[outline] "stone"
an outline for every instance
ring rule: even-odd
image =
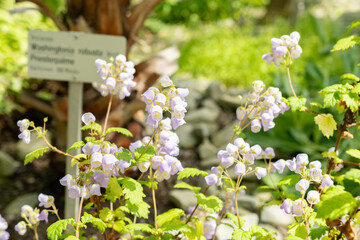
[[[186,122],[191,123],[214,123],[219,117],[220,112],[218,112],[211,108],[206,107],[202,107],[186,113],[185,118],[184,118]]]
[[[194,126],[194,134],[199,141],[201,142],[205,139],[209,139],[211,135],[212,135],[217,131],[219,127],[217,123],[195,123]]]
[[[29,144],[25,144],[22,140],[19,140],[16,145],[16,153],[18,158],[23,161],[28,153],[30,153],[38,149],[48,147],[48,146],[42,138],[37,138],[37,133],[34,131],[32,131],[31,134],[31,140]],[[47,132],[46,134],[46,138],[51,142],[51,137],[50,132]]]
[[[218,101],[221,97],[225,93],[226,89],[225,85],[217,81],[212,81],[206,90],[207,91],[205,93],[207,97],[216,100],[214,101]]]
[[[294,219],[290,214],[286,214],[281,208],[280,210],[280,206],[276,205],[270,205],[268,206],[264,206],[261,212],[260,218],[262,223],[268,223],[275,226],[279,225],[280,226],[287,226],[291,224],[294,220]]]
[[[221,161],[217,158],[216,154],[214,157],[206,158],[207,159],[202,159],[200,163],[200,168],[203,169],[208,170],[206,169],[211,169],[211,167],[216,166],[218,166],[220,162]]]
[[[20,163],[16,161],[13,157],[6,153],[7,152],[0,151],[0,176],[5,177],[7,177],[13,175],[16,171],[20,165]]]
[[[198,141],[196,137],[195,138],[193,133],[194,129],[194,126],[191,124],[186,124],[182,126],[176,131],[180,141],[179,144],[180,149],[181,148],[191,148],[195,147],[198,143]]]
[[[194,195],[193,191],[185,189],[175,189],[170,191],[170,200],[178,207],[186,211],[188,211],[189,207],[194,206],[197,204],[197,200],[195,196]]]
[[[242,228],[244,229],[242,230],[248,231],[251,226],[257,226],[259,222],[259,218],[257,214],[253,213],[248,214],[242,215],[239,217],[245,220],[245,222]]]
[[[237,123],[239,121],[236,121],[236,123],[228,125],[221,130],[211,136],[211,140],[214,145],[220,150],[221,148],[222,147],[227,145],[233,136],[234,134],[234,127]]]
[[[222,95],[218,101],[219,105],[226,109],[233,109],[233,110],[242,105],[242,101],[236,96],[227,95]]]
[[[206,140],[198,147],[198,152],[201,160],[206,159],[213,157],[216,157],[217,155],[218,150],[217,149],[210,141]]]
[[[232,220],[228,219],[223,219],[221,224],[219,224],[216,230],[216,234],[215,232],[216,238],[218,240],[224,240],[231,239],[232,237],[232,233],[234,229],[227,225],[226,224],[227,224],[231,225],[235,228],[236,227]],[[226,223],[224,224],[222,223]]]
[[[260,201],[255,197],[251,195],[245,194],[247,195],[239,196],[238,199],[238,206],[239,206],[248,210],[253,211],[257,210],[260,206]]]
[[[21,212],[21,207],[24,205],[28,205],[32,207],[36,207],[38,204],[38,197],[39,193],[29,193],[20,196],[15,199],[5,208],[4,213],[7,215],[16,215],[20,216]]]

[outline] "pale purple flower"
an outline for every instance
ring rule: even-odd
[[[322,179],[323,175],[322,177],[322,173],[321,169],[316,168],[312,168],[311,170],[310,168],[309,174],[312,180],[315,182],[319,183]]]
[[[120,172],[123,173],[125,173],[125,170],[131,166],[131,163],[125,160],[123,160],[121,159],[119,163]]]
[[[161,107],[157,105],[155,105],[150,108],[149,114],[153,120],[158,122],[159,121],[163,118],[163,111]]]
[[[86,112],[88,113],[84,113],[81,118],[82,122],[86,125],[92,124],[91,123],[91,122],[95,122],[96,118],[95,117],[91,112]]]
[[[310,184],[309,181],[305,179],[301,179],[295,186],[295,189],[300,192],[304,191],[307,192],[305,191],[309,188]]]
[[[294,39],[298,42],[300,39],[300,34],[296,31],[295,31],[290,34],[290,38]]]
[[[239,176],[243,175],[246,171],[246,167],[245,164],[241,163],[237,163],[235,166],[235,174]]]
[[[177,88],[177,92],[179,97],[184,101],[185,101],[185,99],[189,94],[189,89],[187,88]]]
[[[237,156],[238,152],[238,147],[233,144],[229,143],[228,143],[226,147],[226,149],[227,155],[232,156]]]
[[[18,223],[15,226],[15,231],[17,231],[19,235],[23,235],[25,234],[27,229],[27,225],[26,222],[22,221]]]
[[[301,46],[297,45],[295,47],[291,49],[290,54],[291,52],[291,57],[295,59],[299,58],[302,52],[302,50]]]
[[[48,211],[46,210],[42,210],[39,215],[38,218],[38,220],[42,221],[46,221],[44,222],[48,223]]]
[[[286,165],[289,169],[291,171],[295,171],[296,169],[296,164],[295,159],[291,160],[286,160]]]
[[[272,107],[275,103],[275,98],[272,96],[269,96],[265,97],[263,102],[263,106],[268,109],[268,108]]]
[[[137,164],[138,168],[142,173],[147,171],[150,165],[150,162],[148,161],[144,162],[141,162]]]
[[[273,168],[277,170],[279,174],[283,173],[284,169],[286,165],[286,164],[285,160],[281,159],[279,160],[278,160],[272,164]]]
[[[255,133],[256,133],[260,132],[261,128],[261,124],[259,119],[255,119],[251,121],[251,131]]]
[[[321,169],[321,162],[317,160],[310,162],[309,167],[312,168],[316,168]]]
[[[184,125],[186,123],[185,120],[181,119],[172,118],[171,120],[173,129],[175,130],[180,126]]]
[[[21,215],[23,215],[27,217],[29,217],[33,211],[34,211],[32,207],[28,205],[23,205],[21,208]]]
[[[92,177],[96,183],[97,182],[100,186],[101,187],[107,187],[109,182],[109,178],[107,177],[103,171],[98,170],[93,173]],[[121,161],[123,161],[122,159]]]
[[[181,120],[185,117],[185,113],[187,112],[185,107],[184,107],[180,105],[177,105],[174,107],[173,114],[172,113],[173,117],[177,119],[177,120]]]
[[[252,86],[254,90],[254,91],[259,93],[262,92],[265,87],[265,83],[264,85],[263,81],[259,80],[254,81],[252,82]]]
[[[92,148],[94,144],[90,142],[87,142],[82,148],[83,153],[87,155],[90,155],[92,152]]]
[[[284,213],[290,214],[292,211],[292,207],[293,201],[290,199],[285,199],[280,207],[280,209],[282,209],[286,212]]]
[[[298,216],[303,214],[304,212],[305,204],[302,199],[298,199],[294,201],[292,207],[292,212],[293,214]]]
[[[284,114],[286,110],[287,112],[290,108],[285,102],[281,102],[279,108],[280,106],[280,111],[281,109],[280,113],[283,114]]]
[[[136,150],[136,149],[141,147],[144,146],[142,142],[143,141],[138,140],[134,142],[133,142],[129,145],[129,149],[133,154]]]
[[[333,185],[333,181],[329,175],[328,174],[324,174],[322,179],[321,186],[322,187],[329,186],[329,187]]]
[[[267,175],[267,171],[266,168],[260,167],[256,167],[255,170],[255,174],[256,176],[259,180]]]
[[[25,130],[19,134],[18,137],[20,139],[22,139],[25,144],[29,144],[31,139],[30,138],[30,132],[29,130]]]
[[[54,198],[53,196],[40,193],[38,197],[38,199],[40,203],[39,202],[39,207],[40,207],[44,206],[42,207],[48,208],[54,205]]]
[[[6,231],[0,230],[0,240],[8,240],[10,236],[10,234]]]
[[[338,172],[339,171],[344,167],[343,164],[337,164],[334,169],[334,171]]]
[[[6,230],[8,228],[8,224],[5,219],[1,216],[1,213],[0,215],[0,230]]]
[[[99,152],[96,152],[92,154],[91,159],[91,166],[94,168],[100,167],[102,164],[103,155]]]
[[[267,147],[264,151],[266,155],[266,158],[269,159],[273,159],[275,157],[275,153],[273,148],[269,147]]]
[[[235,158],[234,160],[234,157],[230,156],[226,156],[222,158],[221,159],[221,164],[226,168],[230,167],[234,162]]]
[[[69,187],[68,190],[68,196],[73,199],[76,198],[81,197],[81,194],[82,192],[79,186],[77,185],[73,185]]]
[[[102,195],[100,189],[100,185],[98,184],[92,184],[89,192],[89,195],[95,195],[100,196]]]
[[[103,157],[102,162],[102,166],[103,170],[108,171],[112,170],[116,162],[117,161],[118,161],[114,155],[110,154],[105,154]]]
[[[239,121],[244,119],[247,114],[247,112],[245,108],[243,107],[238,107],[236,110],[236,114],[237,118]]]
[[[245,164],[250,165],[254,163],[255,158],[254,154],[252,154],[250,152],[246,153],[243,157],[243,158],[245,162]]]
[[[105,80],[105,84],[109,90],[111,90],[115,89],[116,85],[116,80],[114,78],[110,77]]]
[[[215,234],[216,227],[217,225],[215,220],[213,219],[209,219],[205,221],[204,220],[203,229],[204,233],[204,237],[207,239],[212,239],[214,234]]]
[[[268,113],[263,113],[261,116],[261,121],[264,128],[264,131],[268,131],[268,130],[273,128],[275,125],[275,123],[273,121],[274,117]]]
[[[61,185],[68,187],[73,183],[75,183],[75,181],[71,175],[69,174],[66,175],[62,178],[59,180]]]
[[[269,66],[273,60],[273,54],[272,53],[268,53],[263,55],[262,54],[262,59],[266,61]]]
[[[263,151],[260,145],[256,144],[257,145],[253,145],[250,149],[251,154],[253,154],[256,159],[262,152]]]
[[[159,81],[161,86],[164,87],[168,87],[172,85],[173,84],[172,80],[167,76],[165,75],[161,77]]]
[[[218,179],[217,175],[212,173],[213,174],[210,174],[205,177],[205,182],[206,180],[207,185],[211,186],[217,184],[218,180]]]
[[[148,90],[144,92],[141,96],[143,97],[145,103],[147,104],[151,104],[155,98],[155,94],[153,90],[149,89]]]
[[[171,119],[169,118],[164,118],[166,119],[162,119],[159,123],[159,126],[161,130],[170,131],[172,128],[171,123]]]
[[[296,164],[298,168],[302,168],[306,166],[306,164],[307,166],[309,162],[308,159],[308,155],[304,153],[300,153],[302,154],[298,154],[296,157]]]
[[[320,202],[320,195],[317,191],[313,190],[312,190],[308,192],[307,195],[307,199],[308,203],[314,205]]]
[[[183,171],[184,169],[180,161],[178,160],[176,161],[175,162],[171,164],[171,169],[170,174],[173,175],[177,174],[179,172]]]
[[[160,93],[159,93],[157,94],[156,95],[154,100],[154,104],[160,106],[161,108],[165,105],[166,101],[166,96],[164,94]]]
[[[17,125],[19,128],[21,133],[22,132],[24,131],[27,130],[30,125],[30,121],[27,119],[24,119],[17,121]]]

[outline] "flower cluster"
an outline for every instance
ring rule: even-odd
[[[261,80],[253,81],[252,87],[248,99],[250,103],[245,107],[242,106],[237,108],[236,113],[238,121],[243,121],[248,118],[251,122],[251,131],[255,133],[259,132],[262,127],[265,132],[275,127],[274,119],[281,113],[282,114],[286,111],[290,109],[288,105],[283,101],[282,94],[278,88],[270,87],[264,91],[265,85]]]
[[[217,226],[216,218],[217,220],[219,216],[218,213],[214,212],[215,213],[210,214],[202,209],[200,206],[196,211],[194,215],[195,216],[200,219],[203,223],[203,234],[206,239],[212,239],[215,233]],[[193,212],[195,207],[193,206],[188,209],[189,214]]]
[[[266,61],[269,66],[273,61],[276,66],[280,66],[284,61],[286,65],[291,63],[291,58],[295,59],[299,57],[300,56],[302,52],[302,48],[298,44],[300,39],[300,35],[297,31],[290,33],[290,37],[289,35],[284,35],[280,38],[272,38],[271,41],[272,45],[271,52],[263,55],[262,59]]]
[[[273,149],[269,147],[264,150],[258,144],[251,146],[241,138],[236,138],[233,143],[230,143],[227,145],[225,150],[220,150],[218,153],[218,157],[220,160],[220,165],[216,167],[212,167],[211,170],[212,173],[206,176],[205,180],[208,185],[221,185],[221,180],[224,170],[236,163],[235,168],[235,175],[241,176],[249,173],[253,170],[249,165],[253,165],[256,159],[271,159],[275,157],[275,154]],[[253,171],[258,179],[260,179],[267,175],[267,169],[262,167],[256,167],[254,171]]]
[[[320,200],[320,193],[316,190],[310,190],[306,193],[312,183],[322,188],[331,186],[333,185],[333,181],[329,175],[322,172],[321,167],[321,162],[317,160],[313,161],[309,163],[308,156],[307,154],[301,153],[296,156],[293,160],[286,160],[281,159],[276,162],[272,164],[272,172],[279,171],[277,172],[282,173],[286,165],[289,170],[301,175],[301,178],[295,186],[295,189],[301,193],[302,197],[303,198],[293,201],[290,199],[285,199],[280,208],[284,210],[287,214],[302,215],[304,212],[305,204],[304,199],[306,195],[306,199],[309,205],[316,205]]]
[[[8,225],[6,221],[1,215],[0,213],[0,240],[8,240],[9,238],[9,234],[6,230],[8,227]]]
[[[127,60],[125,56],[120,54],[116,57],[114,62],[111,58],[109,63],[102,59],[98,59],[94,62],[97,67],[97,72],[100,77],[103,81],[99,88],[99,92],[100,92],[102,96],[106,96],[110,94],[114,95],[118,95],[119,99],[123,99],[126,97],[130,96],[131,87],[132,88],[136,86],[136,82],[133,81],[134,77],[135,70],[133,62]]]
[[[30,130],[28,130],[28,129],[30,125],[30,121],[27,119],[22,119],[24,120],[20,120],[17,122],[17,126],[19,127],[21,133],[18,135],[19,139],[22,139],[24,143],[29,144],[30,142]]]
[[[155,87],[150,87],[147,91],[142,94],[146,106],[145,110],[147,111],[149,115],[146,122],[149,125],[154,128],[157,128],[159,123],[163,118],[163,111],[169,111],[171,114],[171,123],[173,128],[176,129],[185,123],[184,117],[185,117],[187,103],[185,102],[185,98],[188,96],[189,92],[187,88],[176,88],[170,78],[164,75],[160,80],[160,90]]]

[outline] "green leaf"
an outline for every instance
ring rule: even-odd
[[[66,237],[65,240],[78,240],[80,239],[76,237],[71,235],[71,236]]]
[[[129,161],[133,159],[131,155],[131,153],[128,149],[122,148],[122,152],[118,153],[117,158],[118,159],[120,160],[124,160]]]
[[[288,228],[288,234],[299,238],[302,239],[306,240],[306,239],[308,236],[307,230],[305,224],[301,222],[293,222]]]
[[[125,222],[121,220],[117,221],[115,221],[112,227],[113,227],[114,230],[120,233],[122,233],[123,230],[125,226]]]
[[[336,105],[340,100],[340,97],[338,93],[331,92],[331,93],[324,94],[323,97],[324,107],[332,107]]]
[[[326,191],[321,197],[321,201],[317,205],[317,217],[320,218],[333,220],[343,216],[352,212],[355,207],[357,207],[357,201],[349,192],[345,191],[343,187],[339,186],[330,186]]]
[[[41,156],[47,151],[51,149],[48,147],[44,147],[46,148],[41,148],[34,151],[26,155],[25,158],[24,165],[27,165],[28,163],[32,163],[33,160],[40,157]]]
[[[245,221],[245,220],[241,218],[240,219],[239,218],[240,222],[238,225],[238,220],[237,216],[229,212],[225,214],[227,215],[227,217],[231,219],[234,223],[234,224],[240,228],[244,225]]]
[[[360,80],[360,78],[353,74],[349,73],[341,75],[340,80],[351,80],[357,82]]]
[[[72,218],[68,219],[59,220],[52,224],[47,228],[47,235],[50,240],[58,240],[64,230],[66,230],[68,224],[69,225],[73,225],[75,224],[75,220]]]
[[[126,207],[129,209],[130,213],[140,218],[148,219],[149,210],[150,206],[145,202],[142,202],[144,201],[135,204],[128,201],[126,201]]]
[[[108,128],[105,133],[105,136],[110,133],[112,132],[116,132],[124,135],[128,137],[133,137],[133,135],[128,129],[119,127],[111,127],[113,128]]]
[[[360,43],[360,37],[354,36],[353,35],[345,38],[340,39],[337,43],[336,43],[331,51],[332,52],[338,51],[341,50],[345,50],[351,48],[355,45]]]
[[[323,135],[327,137],[328,138],[333,135],[334,130],[336,130],[337,126],[336,122],[333,117],[332,114],[325,114],[327,115],[321,114],[318,115],[314,117],[315,122],[318,126],[321,131],[322,131]]]
[[[305,106],[307,99],[303,97],[295,97],[293,96],[288,98],[290,107],[291,107],[292,111],[303,110],[301,109]]]
[[[356,149],[350,149],[346,151],[346,153],[355,158],[360,159],[360,151]]]
[[[77,149],[85,145],[86,144],[82,141],[77,141],[79,142],[76,142],[65,152],[68,153],[73,150]]]
[[[92,223],[94,227],[95,227],[103,234],[106,228],[106,224],[99,218],[97,218],[86,212],[84,212],[84,214],[81,218],[81,222],[84,224],[88,223]]]
[[[222,202],[218,197],[214,196],[210,196],[206,197],[204,194],[200,193],[199,194],[195,194],[195,196],[197,199],[199,206],[203,208],[206,212],[213,213],[221,210],[222,208]]]
[[[184,170],[180,172],[178,172],[178,174],[177,179],[180,180],[184,178],[187,178],[201,175],[205,177],[206,175],[207,177],[208,173],[204,171],[200,170],[196,168],[184,168]]]
[[[347,31],[352,30],[350,29],[354,29],[360,26],[360,21],[353,21],[350,25],[349,27],[348,25]]]
[[[192,185],[189,184],[184,182],[180,182],[182,183],[179,183],[173,186],[175,188],[181,188],[188,189],[194,192],[194,193],[198,193],[201,189],[201,187],[190,186]]]
[[[107,222],[109,222],[113,220],[114,218],[114,212],[112,211],[107,207],[103,207],[100,211],[99,213],[99,217],[102,221]]]
[[[342,100],[345,101],[346,105],[352,112],[356,112],[358,110],[359,104],[359,98],[357,94],[355,93],[350,92],[350,93],[342,95]]]
[[[179,220],[181,216],[184,216],[185,214],[183,210],[182,209],[174,208],[169,210],[168,211],[157,216],[157,223],[159,227],[161,227],[167,223],[171,222],[175,220]]]
[[[92,123],[88,125],[85,125],[79,129],[82,131],[91,130],[95,131],[99,134],[103,133],[102,132],[102,128],[100,124],[93,122]]]
[[[279,181],[278,186],[279,187],[283,186],[284,185],[294,186],[298,183],[300,179],[300,175],[289,175],[287,176],[286,176]]]
[[[129,177],[126,177],[122,179],[121,178],[120,182],[122,185],[123,190],[122,190],[125,195],[125,198],[131,202],[133,204],[140,203],[143,201],[143,197],[145,197],[145,195],[143,192],[143,188],[141,184],[135,180]]]
[[[312,228],[310,232],[310,235],[312,239],[320,239],[329,229],[329,227],[327,226],[320,226],[317,228]]]
[[[152,225],[144,223],[138,223],[134,224],[130,224],[126,227],[132,230],[145,232],[155,234],[156,232],[156,231]]]
[[[231,240],[247,240],[251,239],[251,234],[247,231],[242,230],[244,229],[238,228],[240,229],[236,229],[233,231]]]
[[[278,234],[275,233],[277,232],[271,232],[267,230],[262,227],[258,226],[251,226],[249,229],[249,231],[252,237],[256,237],[256,239],[273,239],[273,236]]]
[[[109,183],[107,189],[106,187],[106,192],[105,197],[106,199],[112,201],[110,202],[114,202],[118,199],[120,199],[120,197],[124,195],[123,192],[123,191],[120,185],[115,177],[111,177],[110,179],[109,177]]]
[[[156,153],[156,151],[153,145],[148,145],[147,147],[145,146],[140,147],[136,149],[134,154],[136,162],[136,163],[145,162],[149,161]]]

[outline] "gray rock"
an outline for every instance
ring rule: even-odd
[[[197,108],[201,102],[203,96],[202,95],[198,90],[190,90],[192,89],[188,90],[191,91],[187,97],[186,96],[187,108],[186,106],[187,111],[191,111]]]
[[[260,204],[264,204],[271,201],[273,198],[273,197],[272,193],[268,192],[257,192],[253,194],[255,195],[254,196],[259,199],[259,201],[262,203]]]
[[[203,169],[211,169],[211,167],[216,166],[218,166],[220,162],[221,161],[217,158],[216,154],[214,157],[206,158],[207,159],[202,159],[200,163],[200,168]]]
[[[15,199],[6,207],[4,212],[5,212],[6,215],[16,215],[20,216],[21,212],[21,207],[24,205],[28,205],[33,207],[37,206],[38,202],[38,193],[30,193],[19,196]]]
[[[218,156],[217,155],[218,150],[217,149],[210,141],[206,140],[198,147],[198,152],[201,160],[206,159],[214,157]]]
[[[294,219],[291,215],[287,214],[281,209],[280,210],[280,206],[276,205],[268,205],[270,206],[265,206],[261,211],[261,222],[266,223],[268,223],[274,225],[287,226],[291,224],[294,220]]]
[[[211,108],[205,107],[201,107],[203,108],[196,109],[192,111],[189,111],[185,116],[185,121],[189,123],[214,123],[218,119],[220,112],[218,112]]]
[[[240,106],[242,105],[242,101],[236,96],[227,95],[222,95],[218,101],[219,105],[227,109],[235,109]]]
[[[218,101],[221,97],[225,93],[226,89],[225,85],[217,81],[212,81],[209,86],[206,90],[206,93],[205,93],[207,97],[216,100],[214,101]]]
[[[178,136],[180,141],[179,146],[181,148],[190,148],[195,147],[198,143],[198,141],[196,137],[194,137],[194,132],[193,134],[194,128],[195,127],[191,124],[186,124],[182,126],[181,126],[178,131],[175,132],[179,135]]]
[[[198,123],[194,124],[194,134],[199,140],[201,142],[205,139],[209,139],[211,135],[212,135],[217,131],[219,127],[217,123],[213,122],[215,123]]]
[[[188,207],[194,206],[197,204],[197,200],[194,194],[191,190],[183,189],[175,189],[170,191],[170,200],[178,207],[186,211],[190,208]]]
[[[249,195],[245,194],[247,195],[245,195],[238,197],[238,206],[239,206],[248,210],[253,211],[259,208],[260,206],[260,202],[256,197]]]
[[[13,157],[6,153],[2,151],[0,151],[0,176],[7,177],[13,175],[16,171],[20,165],[20,163],[16,161]]]
[[[16,152],[17,156],[20,160],[24,160],[26,155],[40,148],[43,148],[48,146],[42,138],[37,138],[37,133],[35,132],[31,132],[31,140],[29,144],[25,144],[22,140],[19,140],[16,145]],[[47,139],[51,142],[51,137],[50,132],[47,132],[46,135]]]
[[[231,139],[234,134],[234,130],[233,129],[235,125],[237,122],[233,124],[231,124],[229,125],[218,132],[211,136],[212,143],[217,147],[220,148],[227,145]]]
[[[216,237],[217,240],[224,240],[231,239],[233,230],[234,229],[229,226],[224,224],[220,224],[217,228],[215,233]],[[234,228],[236,227],[232,220],[228,219],[223,219],[222,222],[223,223],[229,224],[233,226]]]
[[[245,222],[242,228],[244,228],[242,229],[248,231],[251,226],[257,226],[259,222],[259,218],[257,214],[253,213],[248,214],[242,215],[240,217],[245,220]]]
[[[259,226],[264,228],[265,229],[269,231],[272,231],[276,233],[275,238],[277,240],[283,240],[284,238],[284,237],[279,230],[272,226],[273,225],[265,224],[261,224],[260,222]]]

